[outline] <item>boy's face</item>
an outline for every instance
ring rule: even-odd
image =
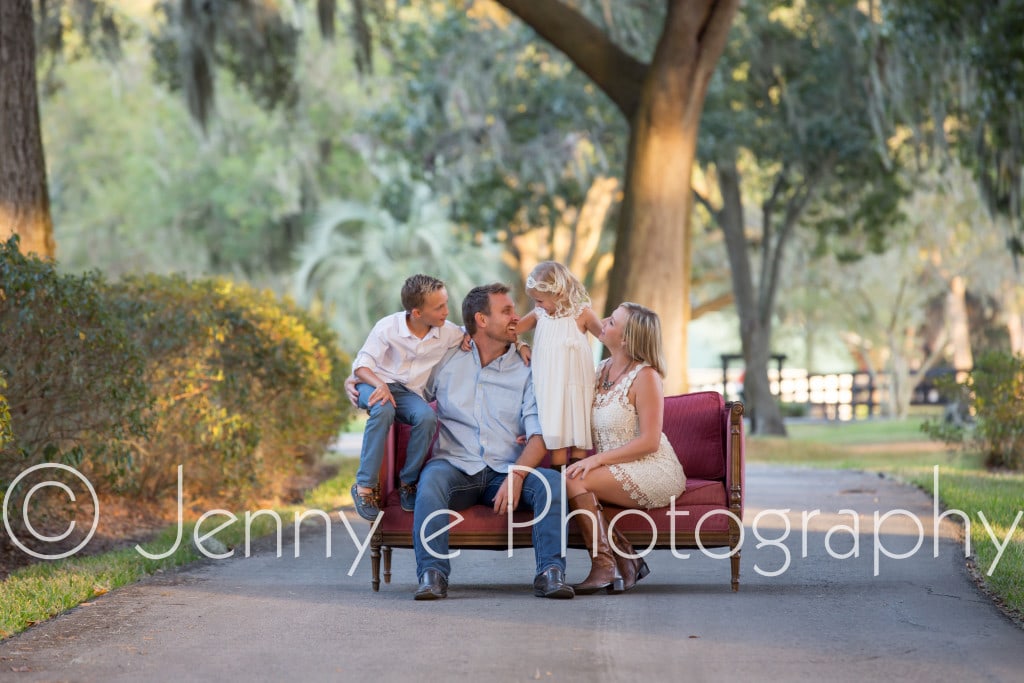
[[[418,312],[420,321],[431,327],[439,327],[443,325],[447,318],[448,312],[448,295],[445,288],[441,288],[426,295],[422,307],[413,310],[414,313]]]

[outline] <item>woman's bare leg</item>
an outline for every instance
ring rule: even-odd
[[[615,479],[608,467],[600,467],[590,471],[582,480],[579,476],[572,478],[566,477],[566,494],[569,499],[589,491],[594,493],[601,502],[608,503],[622,507],[635,507],[636,503],[624,489],[621,483]]]

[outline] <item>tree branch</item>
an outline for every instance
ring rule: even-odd
[[[703,29],[700,36],[701,51],[699,57],[699,67],[702,72],[708,74],[713,72],[722,53],[739,4],[739,0],[716,0],[707,8],[708,15],[705,19]]]
[[[734,293],[730,291],[718,295],[708,300],[702,302],[692,307],[691,312],[691,320],[695,320],[706,314],[721,310],[734,303],[735,299]]]
[[[615,44],[606,34],[584,16],[560,0],[496,0],[554,47],[563,53],[607,95],[630,122],[640,100],[642,86],[648,67]]]
[[[693,194],[696,201],[706,209],[716,223],[721,224],[721,222],[719,214],[720,212],[714,208],[709,199],[702,194],[695,188],[693,188]]]

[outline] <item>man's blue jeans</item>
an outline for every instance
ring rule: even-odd
[[[397,405],[397,409],[388,402],[368,408],[368,400],[374,389],[370,384],[360,383],[356,385],[359,393],[359,407],[370,411],[364,432],[359,465],[356,476],[357,485],[371,489],[377,485],[385,451],[387,435],[395,419],[411,426],[411,433],[406,452],[406,459],[400,474],[400,483],[411,484],[416,482],[437,427],[436,413],[425,400],[399,383],[389,383],[389,387]]]
[[[487,467],[473,475],[467,475],[444,459],[431,459],[423,469],[417,489],[413,528],[414,544],[417,567],[417,578],[421,577],[426,569],[438,569],[446,578],[450,573],[450,561],[437,556],[449,555],[448,532],[444,532],[427,542],[434,555],[425,547],[421,539],[432,536],[450,523],[450,515],[444,514],[436,515],[425,523],[432,512],[445,509],[459,511],[478,503],[493,506],[494,500],[507,475]],[[553,566],[565,570],[565,557],[561,554],[562,488],[560,473],[546,468],[539,468],[529,473],[524,480],[518,509],[544,510],[550,496],[550,504],[545,515],[531,527],[537,574]],[[538,475],[548,483],[547,487],[538,479]]]

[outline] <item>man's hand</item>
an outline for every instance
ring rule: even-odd
[[[507,477],[505,482],[496,495],[494,503],[494,510],[495,514],[507,514],[510,503],[513,510],[518,506],[521,493],[523,480],[525,473],[515,474],[510,472]]]

